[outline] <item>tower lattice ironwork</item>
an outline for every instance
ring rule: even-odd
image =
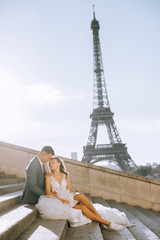
[[[93,12],[93,19],[91,23],[91,29],[93,33],[93,45],[94,67],[94,86],[93,107],[93,111],[90,116],[91,120],[91,126],[87,144],[88,145],[83,147],[83,151],[84,155],[83,156],[82,161],[94,164],[94,163],[106,160],[109,161],[114,162],[120,167],[122,171],[131,172],[133,168],[136,168],[136,165],[129,154],[128,155],[126,144],[122,143],[121,139],[115,124],[113,117],[114,113],[111,111],[107,92],[105,80],[104,73],[102,58],[100,43],[99,34],[100,25],[95,16],[95,12]],[[106,135],[108,131],[109,144],[96,144],[98,128],[99,125],[106,125]]]

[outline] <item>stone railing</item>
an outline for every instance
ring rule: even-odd
[[[97,196],[102,197],[107,200],[112,199],[116,200],[118,202],[125,202],[131,205],[135,205],[140,206],[144,208],[151,208],[157,211],[160,211],[160,181],[155,180],[123,172],[100,167],[96,166],[86,163],[77,161],[62,157],[64,160],[68,171],[70,175],[71,184],[72,188],[76,190],[84,193],[88,193],[92,196]],[[34,150],[13,145],[8,143],[0,142],[0,171],[3,171],[7,174],[15,174],[19,177],[24,178],[25,176],[25,169],[28,163],[38,152]]]

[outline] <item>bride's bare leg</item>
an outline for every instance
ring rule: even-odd
[[[101,217],[92,204],[89,200],[84,194],[80,193],[81,194],[76,194],[74,197],[75,201],[76,199],[77,201],[82,203],[89,209],[94,213],[100,218],[101,218]]]
[[[87,217],[92,220],[103,224],[107,226],[107,227],[110,226],[111,223],[100,218],[94,213],[84,205],[80,204],[78,206],[78,204],[76,205],[72,208],[79,209],[80,209],[86,217]]]

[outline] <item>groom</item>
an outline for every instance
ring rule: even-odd
[[[44,163],[48,162],[52,157],[54,154],[55,156],[54,151],[51,146],[47,146],[43,147],[39,154],[32,159],[29,163],[26,169],[26,180],[22,195],[22,198],[21,198],[24,203],[31,204],[35,204],[37,203],[40,196],[41,195],[45,195],[45,178]]]

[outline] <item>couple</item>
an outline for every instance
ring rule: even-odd
[[[22,196],[22,202],[30,204],[34,204],[38,210],[41,218],[46,219],[67,219],[72,227],[82,226],[83,225],[95,221],[101,223],[104,228],[112,230],[121,230],[123,226],[130,227],[132,226],[128,220],[125,214],[116,209],[107,208],[99,204],[93,204],[89,201],[87,197],[81,193],[77,193],[70,189],[69,175],[65,168],[64,163],[62,159],[54,155],[54,150],[49,146],[45,146],[41,151],[35,158],[31,160],[26,169],[27,177]],[[46,174],[44,168],[44,164],[47,163],[48,169]]]

